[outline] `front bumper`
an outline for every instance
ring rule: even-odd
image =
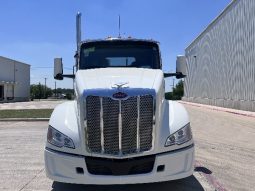
[[[189,147],[175,151],[165,153],[157,154],[155,158],[155,161],[153,169],[150,173],[143,174],[129,175],[121,175],[117,176],[109,175],[93,175],[88,172],[86,165],[84,156],[75,155],[63,153],[47,149],[45,149],[45,161],[46,173],[49,178],[55,181],[68,183],[85,184],[103,185],[114,184],[131,184],[142,183],[159,182],[180,179],[193,175],[194,151],[194,145],[189,146]],[[157,170],[159,165],[165,165],[164,170],[159,172]],[[83,169],[83,173],[77,172],[77,167]]]

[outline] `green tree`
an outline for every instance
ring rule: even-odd
[[[30,91],[31,99],[41,99],[43,94],[42,93],[42,85],[41,84],[37,85],[34,84],[30,85]]]
[[[59,88],[57,88],[56,91],[58,93],[64,94],[68,94],[68,93],[72,95],[73,95],[73,91],[74,93],[73,89]]]
[[[51,88],[47,87],[46,86],[45,98],[44,96],[45,86],[44,86],[40,84],[33,84],[31,85],[30,86],[30,91],[31,99],[36,99],[49,98],[47,97],[52,96],[52,92]]]
[[[174,87],[172,92],[169,92],[165,94],[165,98],[169,100],[181,100],[181,98],[182,98],[184,94],[183,81],[182,80],[178,81],[178,82],[175,87]]]

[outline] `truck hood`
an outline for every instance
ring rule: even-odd
[[[163,78],[163,74],[161,70],[152,69],[132,68],[102,68],[98,69],[79,70],[76,74],[76,87],[81,95],[84,90],[97,89],[110,89],[115,88],[120,85],[123,88],[135,88],[154,89],[157,84],[161,83]],[[157,81],[161,81],[159,82],[157,83]]]

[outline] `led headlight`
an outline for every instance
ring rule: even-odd
[[[72,139],[58,131],[51,126],[50,125],[48,129],[47,138],[48,142],[55,146],[60,147],[66,147],[74,149],[75,147],[73,142]]]
[[[165,146],[178,145],[180,145],[186,142],[187,142],[192,139],[192,134],[190,126],[190,123],[189,123],[182,128],[173,134],[168,137],[166,141]]]

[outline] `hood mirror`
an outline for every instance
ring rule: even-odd
[[[54,79],[61,80],[63,80],[63,67],[62,58],[54,58]]]
[[[187,73],[187,61],[185,56],[181,55],[179,56],[177,56],[176,65],[176,73],[164,73],[164,76],[165,78],[170,77],[174,77],[174,76],[178,79],[186,77]]]
[[[180,55],[181,56],[177,56],[176,65],[176,73],[179,74],[175,77],[178,79],[183,78],[187,76],[187,63],[186,56]]]

